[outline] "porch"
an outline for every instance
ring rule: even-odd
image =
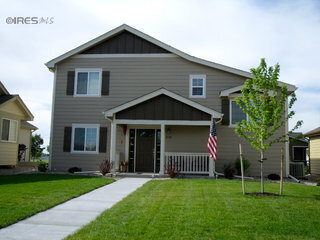
[[[136,174],[149,175],[154,177],[166,175],[168,169],[173,168],[177,170],[180,174],[193,175],[206,175],[213,176],[215,170],[214,161],[209,158],[209,154],[206,147],[209,131],[209,126],[171,125],[163,125],[163,129],[159,126],[154,125],[120,124],[116,124],[114,137],[116,152],[113,164],[115,173],[126,174]],[[126,163],[126,166],[121,166],[122,162]]]
[[[105,112],[105,117],[111,122],[110,145],[110,158],[114,165],[114,172],[118,172],[121,162],[126,164],[126,172],[140,173],[152,173],[161,175],[165,175],[168,168],[174,168],[183,174],[205,174],[210,176],[214,176],[214,164],[212,159],[209,159],[209,155],[206,146],[212,119],[221,119],[222,114],[174,93],[168,91],[164,89],[163,88]]]

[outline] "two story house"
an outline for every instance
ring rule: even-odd
[[[100,162],[105,159],[110,159],[113,163],[114,170],[118,170],[120,161],[127,161],[129,172],[148,172],[165,174],[169,161],[179,167],[182,173],[207,174],[211,176],[222,169],[226,163],[235,161],[239,154],[238,144],[242,141],[234,132],[235,123],[247,117],[233,99],[239,94],[245,80],[251,77],[250,73],[240,70],[191,56],[127,25],[122,25],[46,63],[47,68],[54,73],[54,82],[51,139],[52,146],[50,168],[54,171],[66,171],[71,167],[80,167],[84,170],[98,170]],[[266,154],[268,159],[265,164],[265,174],[277,173],[279,169],[281,148],[286,147],[286,169],[288,174],[288,144],[275,144]],[[216,127],[218,142],[216,163],[209,159],[206,145],[212,119],[217,122]],[[250,175],[259,175],[259,152],[243,141],[244,156],[251,161]],[[289,91],[293,92],[296,88],[292,85],[286,84]],[[279,130],[279,135],[288,131],[287,126]]]
[[[19,95],[15,94],[10,94],[0,80],[0,166],[16,166],[20,162],[28,162],[30,159],[31,142],[31,138],[32,132],[39,128],[36,127],[27,121],[33,121],[34,117]]]

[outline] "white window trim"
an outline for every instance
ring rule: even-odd
[[[98,154],[99,152],[99,140],[100,128],[100,124],[72,124],[72,131],[71,148],[71,153],[84,154]],[[74,142],[75,128],[95,128],[97,129],[96,144],[96,151],[85,151],[87,150],[82,151],[74,150]],[[85,136],[85,143],[86,141],[86,134]]]
[[[0,140],[1,142],[12,143],[17,143],[18,135],[18,131],[19,127],[18,122],[19,121],[7,118],[2,118],[1,121],[1,131]],[[3,121],[3,120],[8,120],[10,121],[9,128],[9,136],[10,134],[10,127],[11,121],[17,122],[16,123],[16,135],[15,133],[16,139],[14,141],[4,140],[2,138]]]
[[[100,68],[77,68],[76,70],[75,68],[74,91],[74,96],[77,97],[99,97],[101,96],[101,92],[102,74],[102,69]],[[77,94],[77,90],[78,74],[80,72],[88,72],[88,76],[89,74],[89,72],[99,72],[99,77],[98,90],[98,94]],[[88,82],[89,84],[89,81]],[[87,89],[88,91],[88,88]]]
[[[236,102],[236,100],[234,99],[229,99],[229,126],[232,127],[236,127],[236,124],[233,124],[232,121],[232,102]],[[248,121],[249,117],[247,113],[246,116],[246,121]]]
[[[199,75],[195,75],[193,74],[189,76],[189,98],[206,98],[206,75],[203,74]],[[192,84],[192,80],[195,78],[202,78],[203,80],[203,95],[193,95],[192,92],[193,87]]]

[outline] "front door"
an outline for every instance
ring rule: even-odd
[[[154,150],[155,144],[155,130],[153,129],[137,129],[136,142],[136,172],[154,172],[154,162],[155,164],[154,158],[155,154]]]

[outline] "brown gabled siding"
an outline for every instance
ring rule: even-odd
[[[149,100],[129,108],[119,112],[116,115],[116,119],[126,119],[155,120],[183,120],[206,121],[210,121],[212,116],[199,110],[165,95],[160,95]]]
[[[156,45],[137,36],[127,31],[123,31],[123,32],[105,41],[98,44],[97,45],[86,50],[79,54],[134,54],[157,53],[169,53],[168,51]]]

